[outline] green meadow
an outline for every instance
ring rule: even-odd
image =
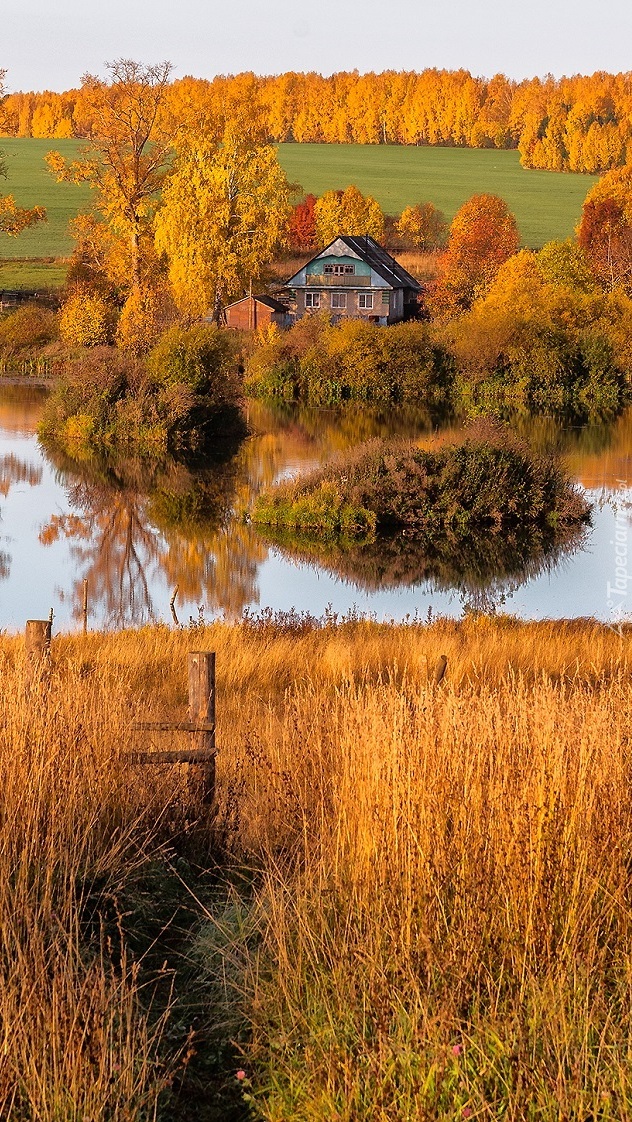
[[[290,181],[315,194],[354,183],[364,192],[373,194],[387,213],[397,214],[408,204],[430,200],[451,219],[460,205],[473,193],[490,192],[502,196],[516,215],[524,244],[537,247],[554,238],[571,236],[580,214],[582,203],[595,177],[523,170],[516,151],[473,150],[469,149],[313,144],[280,144],[279,157]],[[0,139],[8,172],[8,179],[0,182],[0,190],[12,193],[22,206],[44,205],[48,212],[48,222],[13,239],[0,234],[0,259],[40,259],[65,257],[72,251],[67,229],[69,220],[90,205],[90,192],[87,187],[56,183],[48,172],[43,158],[52,147],[72,158],[80,146],[79,142],[68,140]],[[16,264],[2,266],[0,285],[30,287],[35,283],[59,284],[62,274],[59,266],[42,267],[38,272]]]
[[[548,241],[571,236],[579,219],[583,200],[597,177],[577,174],[525,170],[520,165],[518,152],[452,148],[308,144],[284,144],[279,147],[280,160],[291,182],[300,183],[305,191],[319,195],[332,188],[343,188],[353,183],[364,193],[372,193],[387,214],[399,214],[405,206],[430,200],[451,219],[457,210],[473,193],[492,193],[503,197],[517,218],[523,242],[528,246],[539,247]]]
[[[43,205],[47,209],[48,221],[25,232],[17,238],[0,235],[0,258],[52,258],[68,256],[72,249],[72,241],[67,232],[68,223],[77,213],[90,206],[90,190],[86,185],[76,186],[68,183],[58,184],[49,173],[44,159],[47,152],[54,149],[73,159],[80,146],[78,142],[70,140],[24,139],[1,138],[0,146],[8,174],[7,179],[0,181],[0,192],[13,194],[18,204],[24,206]]]

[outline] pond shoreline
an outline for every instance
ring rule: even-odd
[[[52,378],[48,379],[33,377],[26,375],[17,375],[13,376],[5,375],[0,375],[0,387],[19,387],[41,389],[51,389],[56,385],[57,379]]]

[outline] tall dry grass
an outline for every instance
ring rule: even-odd
[[[3,639],[0,654],[2,688],[0,700],[0,1118],[60,1122],[151,1118],[168,1074],[158,1053],[165,1015],[152,1016],[140,994],[139,964],[130,959],[122,935],[113,937],[99,923],[107,899],[111,910],[131,873],[158,850],[160,823],[175,796],[160,777],[151,785],[139,774],[130,782],[130,766],[121,753],[129,746],[129,725],[133,707],[125,681],[116,671],[104,681],[83,659],[56,654],[51,673],[31,682],[18,641]]]
[[[531,624],[472,617],[464,621],[393,627],[358,621],[316,628],[298,619],[179,631],[166,629],[54,639],[50,683],[28,697],[19,640],[2,638],[0,877],[0,1117],[54,1121],[154,1117],[166,1077],[163,1021],[147,1013],[142,970],[124,946],[112,947],[95,919],[105,895],[114,900],[131,871],[159,849],[178,806],[192,813],[185,769],[137,769],[126,758],[131,720],[181,713],[186,701],[186,652],[212,648],[218,655],[218,808],[213,827],[236,863],[251,869],[250,886],[221,907],[194,949],[200,970],[224,979],[224,1001],[240,1008],[251,1024],[251,1044],[244,1061],[253,1109],[274,1122],[325,1119],[631,1119],[632,977],[630,746],[629,735],[631,637],[590,622]],[[432,672],[441,652],[448,656],[448,677],[435,688]]]
[[[292,644],[296,681],[280,699],[263,700],[240,753],[235,745],[227,767],[243,764],[241,841],[257,849],[264,874],[257,896],[262,944],[250,953],[244,992],[252,1027],[253,1093],[264,1118],[272,1120],[441,1119],[627,1119],[632,1116],[631,1056],[632,842],[629,639],[589,623],[530,625],[477,620],[408,630],[360,626],[303,637]],[[433,687],[431,672],[440,649],[448,652],[450,673],[442,687]]]

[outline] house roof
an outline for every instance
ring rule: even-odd
[[[274,311],[280,313],[286,313],[288,309],[287,305],[272,297],[264,294],[252,294],[252,299],[271,308]],[[226,308],[231,308],[250,299],[249,294],[226,306]]]
[[[403,287],[421,291],[422,287],[420,283],[380,245],[369,235],[356,236],[340,235],[316,255],[307,262],[303,268],[322,257],[326,256],[329,249],[337,243],[342,243],[391,286],[397,288]],[[290,285],[298,274],[294,274],[286,283]]]
[[[343,236],[339,239],[349,246],[381,276],[391,283],[397,282],[398,286],[409,287],[420,291],[421,287],[419,282],[381,246],[374,239],[368,236]]]

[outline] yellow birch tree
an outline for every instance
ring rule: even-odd
[[[146,66],[134,61],[122,59],[107,65],[109,81],[87,74],[82,77],[81,101],[88,123],[88,143],[77,161],[67,161],[57,151],[50,152],[47,157],[49,168],[58,181],[86,182],[97,191],[96,205],[115,236],[123,240],[127,246],[130,289],[138,291],[145,281],[146,259],[153,254],[152,222],[159,192],[168,170],[168,156],[172,138],[161,127],[160,112],[165,96],[172,67],[170,63]]]
[[[228,298],[240,295],[250,282],[258,279],[265,264],[285,239],[291,210],[289,203],[290,188],[272,145],[263,142],[257,130],[250,130],[243,120],[236,119],[227,123],[220,145],[201,135],[189,135],[181,146],[173,173],[164,188],[161,206],[156,217],[156,249],[167,256],[171,286],[180,311],[191,319],[210,313],[219,321],[222,305]]]
[[[357,236],[369,235],[379,242],[384,235],[384,215],[377,201],[370,195],[364,197],[357,187],[350,185],[344,191],[334,190],[326,192],[315,204],[316,231],[316,239],[319,245],[326,245],[340,235]]]

